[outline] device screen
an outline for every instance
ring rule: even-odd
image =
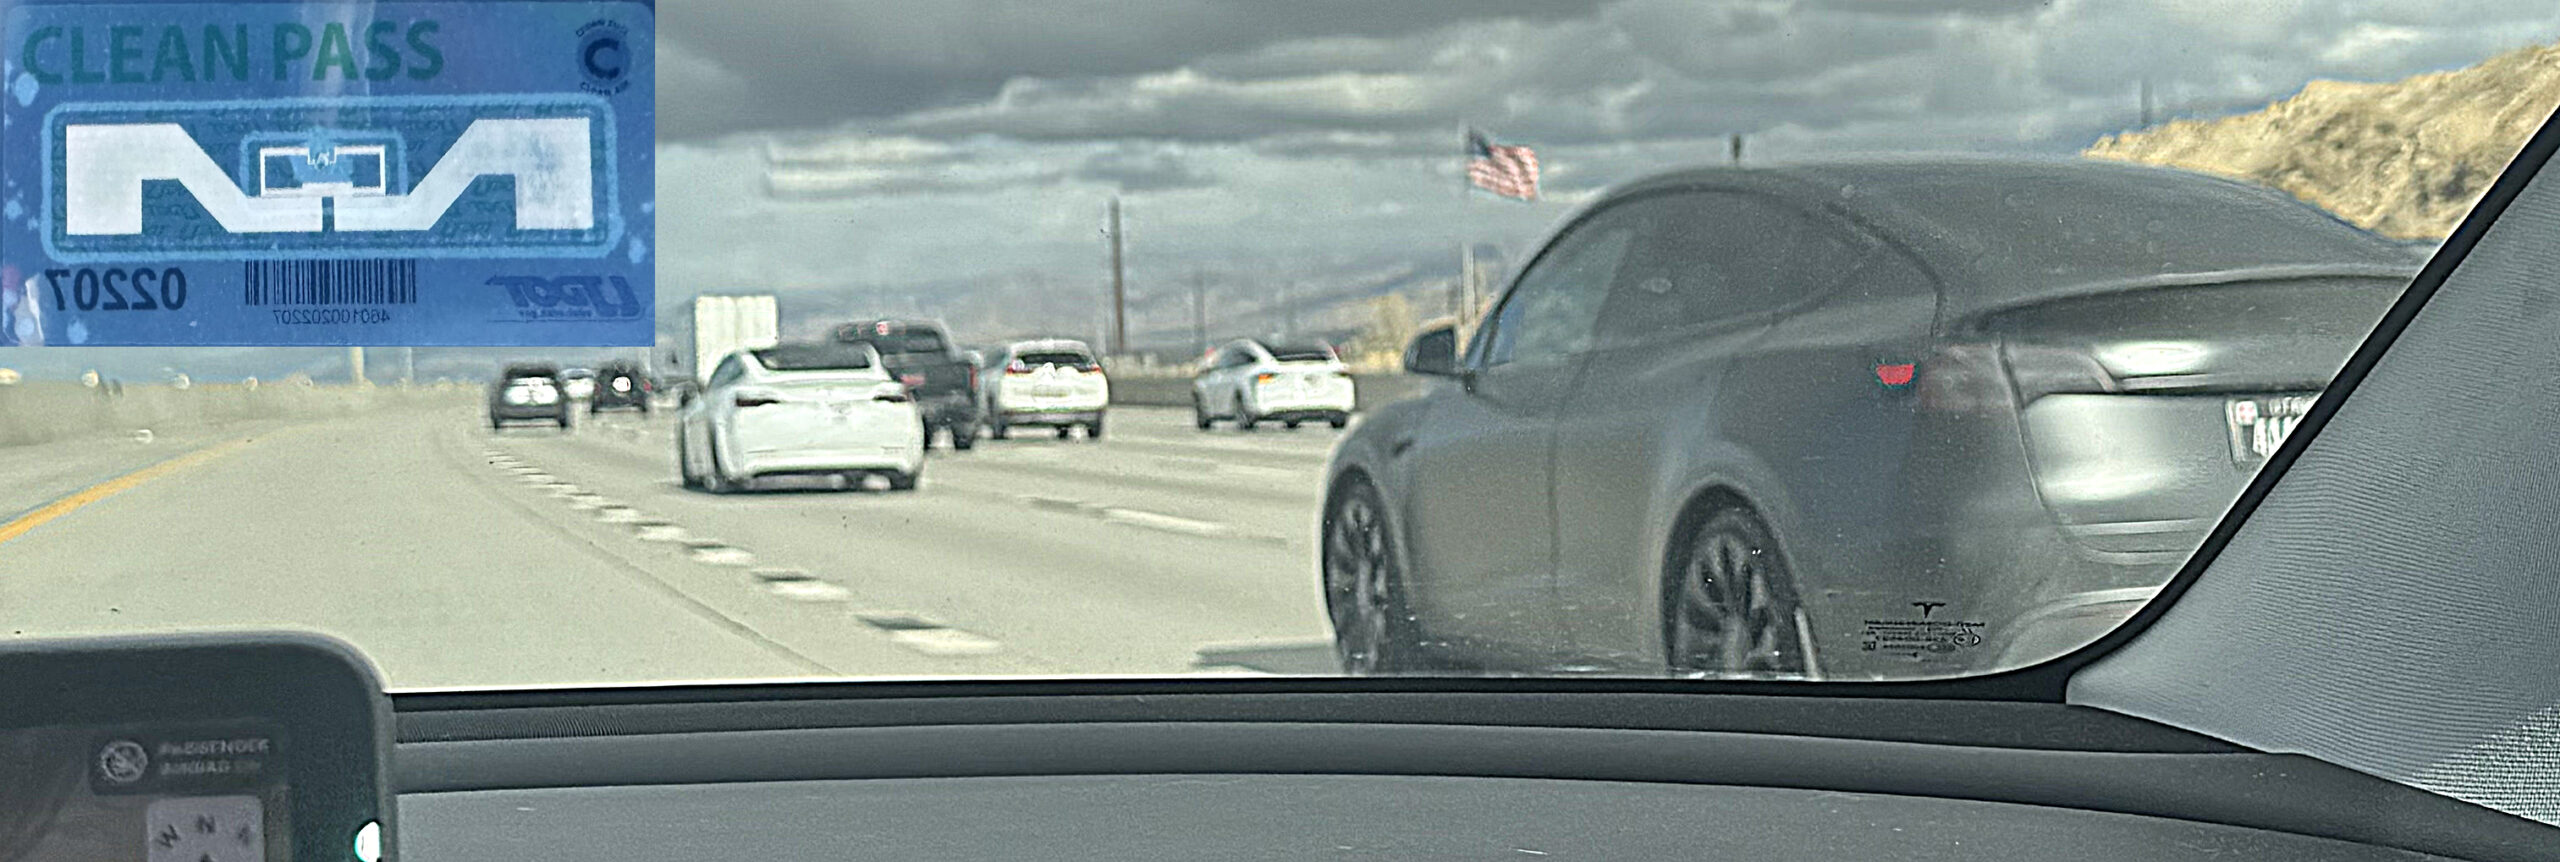
[[[0,862],[285,862],[291,857],[288,744],[271,724],[242,721],[50,726],[0,730],[0,820]]]

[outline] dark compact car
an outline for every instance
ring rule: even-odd
[[[1329,468],[1320,557],[1339,658],[1353,672],[1394,672],[1443,664],[1747,677],[1906,678],[2020,665],[2076,648],[2131,613],[2172,575],[2416,271],[2407,251],[2271,189],[2183,172],[2100,162],[1971,160],[1695,170],[1659,176],[1604,195],[1549,239],[1459,354],[1452,329],[1426,331],[1406,354],[1409,370],[1443,379],[1422,397],[1379,409],[1343,439]]]
[[[572,404],[558,368],[547,364],[518,363],[507,365],[492,383],[488,393],[488,421],[493,430],[501,428],[507,423],[536,421],[554,424],[563,429],[571,427]]]
[[[595,369],[593,390],[588,400],[589,413],[600,413],[609,409],[631,409],[647,415],[651,409],[651,398],[655,390],[655,382],[633,362],[608,362]]]
[[[832,336],[839,342],[870,344],[881,356],[888,371],[908,387],[924,423],[926,446],[930,446],[936,431],[948,429],[953,449],[973,449],[979,421],[978,368],[950,341],[941,325],[927,321],[871,320],[838,325]]]

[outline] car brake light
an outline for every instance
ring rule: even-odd
[[[733,398],[733,404],[740,408],[769,405],[780,403],[780,399],[769,395],[738,393]]]
[[[1908,362],[1896,363],[1879,362],[1873,369],[1879,383],[1892,388],[1900,388],[1910,386],[1916,374],[1916,364]]]
[[[974,390],[978,389],[980,384],[979,369],[974,365],[970,365],[967,370],[969,389]]]
[[[925,382],[925,376],[918,374],[905,374],[899,376],[899,382],[904,385],[910,387],[921,387]]]
[[[1257,383],[1267,383],[1278,379],[1279,375],[1275,373],[1267,372],[1256,374],[1256,379]]]
[[[1031,369],[1024,361],[1017,359],[1007,365],[1006,370],[1007,374],[1025,374],[1030,373]]]

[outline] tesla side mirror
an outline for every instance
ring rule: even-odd
[[[1454,327],[1442,326],[1425,331],[1414,339],[1404,354],[1403,363],[1405,370],[1412,374],[1441,377],[1454,377],[1459,375],[1456,332]]]

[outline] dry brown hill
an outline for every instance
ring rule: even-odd
[[[2516,49],[2465,69],[2421,75],[2391,83],[2312,82],[2295,95],[2257,112],[2209,120],[2181,120],[2100,140],[2084,153],[2093,157],[2167,165],[2250,179],[2279,187],[2384,234],[2405,238],[2441,238],[2449,233],[2531,134],[2560,104],[2560,44]]]

